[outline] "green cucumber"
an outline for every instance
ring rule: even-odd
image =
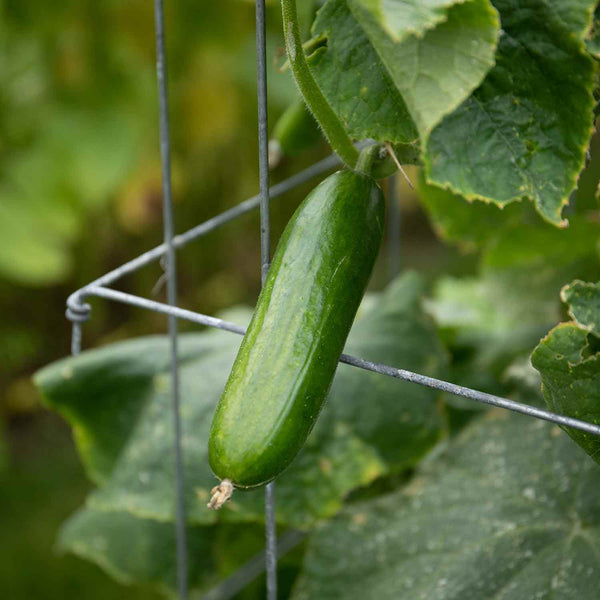
[[[267,278],[213,419],[209,442],[209,461],[213,471],[226,485],[215,488],[216,498],[208,505],[215,509],[228,498],[234,487],[250,488],[268,483],[287,467],[304,444],[323,406],[347,337],[368,282],[380,247],[384,225],[385,204],[382,192],[374,180],[363,174],[351,171],[340,171],[328,177],[303,201],[289,222],[278,245]]]

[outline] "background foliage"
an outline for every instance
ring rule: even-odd
[[[171,470],[165,340],[161,337],[165,324],[161,316],[103,302],[94,302],[92,321],[85,326],[84,347],[96,349],[78,358],[52,364],[35,376],[46,402],[71,423],[82,467],[63,421],[42,407],[29,377],[39,367],[68,353],[70,331],[62,316],[69,292],[161,241],[162,234],[152,7],[147,1],[0,1],[0,309],[0,524],[3,534],[0,586],[11,599],[69,597],[155,597],[174,588]],[[310,31],[314,3],[299,1],[304,37],[313,39],[309,59],[316,79],[350,135],[404,143],[422,151],[422,168],[410,170],[418,195],[402,184],[402,276],[389,283],[391,260],[383,253],[346,349],[354,354],[512,397],[597,422],[600,317],[598,313],[600,147],[592,137],[597,40],[592,1],[440,0],[414,11],[394,11],[394,1],[328,0]],[[280,564],[281,595],[300,597],[351,597],[368,584],[369,593],[397,598],[530,597],[591,598],[598,587],[598,467],[560,430],[514,417],[483,414],[480,406],[341,365],[326,409],[307,445],[278,485],[278,521],[282,527],[318,531]],[[253,2],[167,2],[176,228],[180,232],[256,193],[257,180]],[[205,458],[207,426],[240,339],[232,334],[192,330],[182,337],[182,371],[192,584],[198,590],[213,586],[263,547],[261,494],[240,494],[219,517],[203,508],[212,480]],[[181,305],[244,323],[253,302],[259,288],[258,216],[252,214],[179,252]],[[297,97],[289,73],[276,69],[283,44],[277,2],[268,11],[270,123]],[[271,175],[276,182],[328,153],[325,143],[317,143],[292,161],[285,159]],[[156,264],[122,281],[124,289],[148,297],[162,270]],[[275,239],[310,184],[272,204]],[[573,434],[575,441],[597,461],[597,439]],[[244,599],[264,596],[260,578],[239,596]],[[340,548],[368,548],[369,563],[351,553],[340,555]],[[482,569],[490,576],[480,581],[465,580],[464,573]],[[578,582],[571,578],[568,561],[582,569]],[[126,587],[114,583],[89,563],[97,565]]]

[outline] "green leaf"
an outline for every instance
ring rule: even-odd
[[[456,0],[429,0],[425,1],[413,0],[357,0],[371,11],[381,25],[396,42],[410,34],[421,35],[426,31],[447,20],[447,14],[448,8],[457,3]]]
[[[402,143],[414,142],[418,135],[401,95],[396,88],[364,32],[350,10],[346,0],[329,0],[320,10],[313,25],[313,37],[327,36],[327,46],[317,49],[309,58],[310,67],[319,86],[351,137],[357,139],[370,138]]]
[[[26,199],[6,190],[2,190],[0,205],[0,274],[18,284],[32,286],[42,286],[61,281],[70,270],[72,261],[64,238],[52,230],[49,224],[45,227],[39,220],[39,213]],[[55,205],[56,213],[62,212],[60,205]],[[70,217],[70,211],[64,211]]]
[[[69,552],[97,564],[117,581],[126,584],[145,582],[158,585],[166,591],[176,591],[176,559],[175,530],[172,523],[161,523],[157,521],[140,519],[124,512],[106,512],[85,508],[75,513],[62,525],[56,548],[62,552]],[[190,527],[187,536],[188,546],[189,584],[192,589],[215,580],[216,563],[210,547],[214,540],[214,528],[202,527]]]
[[[520,600],[532,598],[594,600],[600,585],[600,470],[556,428],[535,420],[495,413],[496,419],[484,419],[466,429],[452,445],[445,456],[436,457],[403,491],[349,507],[332,521],[324,524],[310,540],[302,577],[295,588],[294,600],[343,598],[349,600],[368,598],[403,600]]]
[[[37,383],[48,397],[49,403],[73,423],[78,448],[91,476],[100,486],[88,499],[89,506],[97,509],[127,511],[141,517],[165,521],[174,519],[173,480],[173,433],[168,350],[168,339],[156,336],[119,344],[57,363],[39,373]],[[180,347],[181,412],[183,424],[183,448],[188,522],[204,524],[215,522],[218,514],[206,508],[210,490],[216,482],[207,462],[208,436],[213,413],[234,360],[241,338],[228,332],[210,331],[182,336]],[[384,467],[373,450],[336,428],[316,448],[309,446],[278,482],[278,519],[300,526],[337,510],[345,494],[352,488],[366,483],[380,474]],[[223,516],[234,520],[263,520],[263,490],[237,493]],[[245,310],[243,321],[250,317]],[[310,481],[316,488],[306,485]]]
[[[90,476],[100,487],[89,497],[89,506],[97,509],[127,511],[141,517],[164,521],[173,519],[173,464],[168,339],[153,337],[118,344],[51,364],[36,375],[36,381],[50,406],[60,411],[73,425],[78,448]],[[302,452],[278,481],[277,519],[301,528],[340,509],[344,496],[354,487],[365,485],[397,464],[412,464],[439,438],[442,422],[434,393],[393,380],[373,387],[371,374],[342,366],[330,397],[319,424]],[[181,412],[183,423],[183,451],[185,464],[187,513],[190,523],[213,523],[218,516],[204,506],[215,481],[207,462],[207,440],[212,415],[242,338],[226,332],[211,331],[181,336],[180,353]],[[398,282],[383,295],[377,306],[357,323],[348,348],[363,356],[434,373],[444,358],[433,328],[417,308],[421,284],[414,276]],[[224,519],[263,521],[263,490],[237,493],[222,514]],[[416,353],[413,347],[418,339],[420,350]],[[386,413],[379,404],[389,406]]]
[[[558,313],[558,302],[551,306],[542,305],[536,310],[528,307],[530,289],[513,289],[508,278],[499,282],[488,276],[464,278],[443,277],[436,282],[432,296],[426,303],[427,310],[435,320],[451,354],[451,360],[446,379],[454,383],[505,397],[513,392],[515,384],[507,378],[507,372],[514,364],[515,360],[523,358],[529,359],[531,349],[554,322]],[[453,429],[463,427],[465,420],[486,409],[485,405],[446,393],[444,400]]]
[[[572,217],[569,228],[558,229],[546,224],[536,225],[523,225],[507,230],[502,236],[495,239],[487,248],[482,259],[482,274],[492,294],[498,294],[504,312],[512,319],[515,326],[520,323],[536,323],[546,330],[560,319],[558,296],[561,288],[574,277],[583,278],[596,277],[598,273],[598,256],[597,245],[600,238],[600,230],[596,224]]]
[[[493,55],[498,37],[498,15],[487,0],[474,0],[467,2],[448,2],[444,19],[433,28],[413,32],[409,29],[402,32],[386,21],[379,20],[377,15],[366,9],[359,0],[348,0],[351,10],[361,25],[404,100],[419,132],[422,144],[425,145],[431,131],[443,117],[459,105],[476,87],[494,63]],[[394,40],[382,31],[382,25],[386,30],[395,29]],[[394,25],[400,24],[399,18]]]
[[[442,187],[447,187],[469,199],[481,198],[503,205],[522,198],[530,198],[545,220],[562,225],[561,214],[582,168],[593,122],[593,61],[586,52],[583,41],[596,2],[580,0],[496,0],[494,4],[500,13],[503,31],[496,55],[496,64],[473,95],[465,101],[431,133],[424,157],[428,180]]]
[[[355,435],[375,449],[393,470],[415,465],[425,452],[430,449],[439,438],[444,428],[438,391],[340,364],[333,385],[327,409],[317,426],[317,431],[331,427],[329,420],[347,424]],[[393,282],[364,317],[355,323],[344,352],[373,361],[414,371],[440,375],[445,366],[447,358],[436,334],[433,323],[423,312],[420,301],[425,288],[422,280],[414,273],[410,273]]]
[[[580,281],[575,281],[561,289],[561,299],[569,305],[569,314],[578,324],[581,327],[596,335],[600,335],[600,283],[588,283]]]
[[[600,349],[593,343],[588,333],[598,331],[600,327],[600,311],[598,311],[598,301],[600,297],[600,284],[587,284],[577,281],[564,288],[561,295],[565,301],[569,303],[569,313],[578,321],[559,324],[541,341],[532,354],[532,364],[541,374],[544,399],[552,411],[600,425]],[[566,429],[569,435],[593,458],[600,463],[600,437],[571,429]]]
[[[576,273],[578,277],[587,277],[598,272],[597,244],[600,238],[600,231],[596,224],[574,218],[567,229],[558,229],[544,223],[518,225],[509,219],[504,223],[499,219],[496,235],[491,235],[487,240],[467,235],[467,223],[476,223],[480,216],[484,227],[492,227],[491,222],[483,219],[485,211],[478,211],[478,206],[470,220],[467,215],[452,217],[450,208],[440,211],[439,221],[445,223],[454,238],[484,245],[479,279],[464,279],[444,278],[437,284],[433,302],[428,305],[439,324],[445,327],[454,327],[466,332],[480,332],[485,336],[492,334],[517,337],[529,325],[545,331],[561,317],[557,298],[559,291]]]
[[[154,585],[171,597],[177,597],[176,535],[173,524],[141,519],[125,512],[99,511],[88,508],[82,508],[71,516],[62,526],[58,536],[57,549],[61,552],[68,552],[98,565],[116,580],[124,584],[145,583]],[[187,528],[188,584],[190,590],[202,590],[217,584],[220,580],[262,550],[264,545],[264,531],[261,527],[244,525],[227,526],[222,524],[217,527],[192,526]]]
[[[487,0],[434,3],[418,16],[414,5],[372,0],[329,0],[319,12],[313,27],[313,36],[327,38],[327,45],[317,50],[311,58],[311,68],[320,87],[351,136],[358,138],[372,137],[380,141],[411,142],[419,135],[423,144],[434,126],[465,99],[481,81],[491,66],[498,33],[497,15]]]
[[[595,9],[592,22],[586,37],[586,46],[589,53],[597,59],[600,58],[600,4]]]
[[[529,352],[539,339],[558,318],[560,313],[560,306],[556,299],[556,289],[553,297],[543,298],[544,293],[534,285],[528,286],[526,279],[533,276],[510,268],[501,277],[492,272],[481,277],[460,278],[444,277],[436,283],[432,297],[427,304],[428,310],[444,333],[452,350],[461,357],[461,363],[467,358],[467,376],[488,372],[494,380],[499,378],[507,366],[520,354]]]
[[[546,223],[519,204],[501,210],[486,205],[467,207],[464,200],[434,187],[434,218],[446,228],[446,236],[469,248],[482,247],[483,253],[478,276],[465,278],[444,277],[436,282],[432,297],[427,303],[427,308],[438,324],[452,356],[450,381],[501,395],[509,394],[504,377],[506,369],[519,357],[529,357],[531,350],[539,340],[561,317],[561,307],[557,297],[560,289],[575,276],[584,278],[598,276],[597,246],[600,232],[596,224],[573,218],[568,229],[558,229]],[[446,402],[461,410],[476,411],[476,404],[448,396]],[[478,236],[479,226],[490,234]],[[492,210],[498,213],[495,227]],[[432,195],[428,189],[426,202],[430,202]],[[478,227],[469,234],[469,224]],[[444,204],[449,200],[456,202],[451,205]]]
[[[448,242],[457,243],[463,251],[473,251],[488,244],[503,233],[505,228],[517,225],[522,222],[525,211],[522,203],[516,203],[502,208],[494,204],[475,200],[469,201],[461,196],[439,187],[427,184],[423,175],[419,176],[419,196],[427,211],[437,236]]]
[[[597,245],[600,238],[600,229],[596,223],[574,218],[567,229],[558,229],[544,224],[532,225],[524,224],[509,231],[492,243],[485,254],[483,263],[485,268],[496,270],[517,267],[528,270],[548,268],[558,270],[568,265],[572,271],[573,264],[587,257],[597,258]]]

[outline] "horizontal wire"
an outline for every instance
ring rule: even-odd
[[[245,200],[231,208],[185,232],[173,237],[172,243],[174,248],[179,248],[237,218],[258,208],[260,203],[260,194]],[[126,275],[161,258],[167,251],[167,244],[161,244],[116,268],[71,294],[68,302],[73,299],[75,306],[82,292],[91,286],[104,286],[109,285]],[[317,176],[341,164],[339,157],[333,154],[279,183],[272,186],[269,191],[270,200],[277,198]]]
[[[409,371],[377,363],[342,353],[340,362],[356,367],[452,394],[486,404],[502,408],[595,435],[600,436],[600,426],[504,398],[448,382]],[[198,324],[212,327],[243,335],[247,329],[243,327],[221,319],[136,296],[109,288],[93,286],[83,290],[86,296],[95,296],[171,315]]]
[[[92,286],[83,290],[86,296],[95,296],[135,306],[156,312],[168,314],[194,323],[224,330],[243,335],[245,334],[246,328],[215,317],[210,316],[177,307],[172,307],[166,304],[140,297],[134,295],[104,287]]]

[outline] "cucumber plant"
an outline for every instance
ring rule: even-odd
[[[343,366],[333,375],[380,242],[383,201],[374,180],[393,173],[395,162],[380,147],[393,147],[399,162],[419,163],[419,197],[439,239],[475,257],[446,273],[432,275],[427,291],[414,275],[404,275],[359,315],[346,343],[353,353],[375,361],[411,369],[599,422],[600,317],[597,313],[600,273],[597,183],[600,177],[598,139],[592,138],[598,77],[598,7],[593,0],[442,0],[419,4],[389,0],[325,0],[315,16],[309,36],[301,38],[295,0],[281,0],[281,41],[304,104],[345,167],[313,190],[287,226],[240,351],[220,334],[200,334],[187,340],[182,358],[185,455],[190,456],[186,484],[194,589],[208,588],[215,564],[238,565],[248,558],[232,540],[251,539],[254,550],[264,520],[259,485],[278,477],[277,521],[283,526],[304,528],[310,537],[303,559],[296,564],[293,598],[495,599],[546,598],[593,600],[600,586],[600,527],[598,443],[588,436],[572,435],[577,445],[555,426],[482,411],[467,402]],[[172,575],[148,559],[132,565],[123,554],[124,540],[158,548],[171,544],[164,523],[172,520],[171,463],[158,431],[165,421],[165,364],[157,342],[144,341],[76,357],[47,368],[36,377],[49,403],[74,424],[81,455],[97,486],[85,507],[70,519],[60,536],[63,547],[100,564],[127,581],[152,581],[173,589]],[[214,479],[213,473],[231,483],[212,504],[222,502],[234,485],[246,488],[225,505],[220,516],[205,508]],[[356,141],[375,140],[370,150],[359,156]],[[143,356],[145,343],[157,354]],[[587,150],[592,158],[584,171]]]

